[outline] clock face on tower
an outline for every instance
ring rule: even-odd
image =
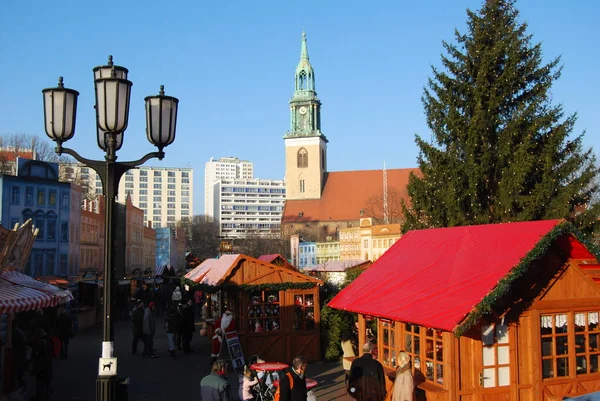
[[[301,106],[299,109],[299,113],[303,115],[306,114],[307,110],[305,106]]]

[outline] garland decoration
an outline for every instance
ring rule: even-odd
[[[528,254],[506,275],[500,280],[494,289],[483,298],[454,330],[455,337],[460,337],[479,321],[482,316],[490,313],[494,304],[503,296],[508,292],[513,282],[523,275],[529,268],[533,261],[540,259],[545,255],[552,244],[561,236],[567,234],[571,234],[580,242],[598,259],[600,255],[600,249],[592,242],[570,222],[564,220],[560,222],[542,238]]]
[[[182,277],[181,280],[181,286],[188,285],[192,291],[199,290],[206,293],[215,293],[219,291],[241,291],[250,293],[251,292],[267,290],[272,291],[284,291],[290,289],[310,289],[315,287],[318,283],[308,282],[304,282],[294,283],[290,282],[278,283],[266,283],[253,285],[249,284],[233,285],[235,284],[224,284],[216,286],[194,282],[186,278]]]

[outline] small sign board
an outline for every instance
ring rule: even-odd
[[[99,358],[99,368],[98,375],[101,376],[112,376],[117,375],[117,358]]]
[[[226,340],[233,367],[235,371],[239,370],[243,371],[245,363],[243,353],[237,331],[227,332],[226,331],[225,336]]]

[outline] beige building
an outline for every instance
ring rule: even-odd
[[[372,218],[361,218],[359,227],[342,228],[339,232],[340,238],[340,260],[354,260],[359,259],[375,261],[393,245],[401,236],[400,224],[394,224],[372,225]]]
[[[316,242],[316,250],[317,264],[322,264],[327,262],[336,261],[340,260],[340,241],[327,241],[325,242]]]

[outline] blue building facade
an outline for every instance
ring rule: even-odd
[[[45,276],[49,275],[64,276],[79,274],[81,205],[82,193],[81,188],[74,184],[59,181],[58,164],[26,159],[17,158],[17,176],[0,175],[0,223],[7,228],[12,228],[17,223],[23,223],[31,218],[34,225],[39,230],[26,266],[24,273],[33,276]]]
[[[316,242],[312,242],[300,240],[299,247],[298,255],[298,259],[299,263],[298,268],[302,269],[307,266],[312,266],[317,264],[317,259]]]
[[[176,245],[174,236],[175,230],[168,227],[156,228],[156,260],[157,266],[172,266],[177,267],[177,263],[178,261]]]

